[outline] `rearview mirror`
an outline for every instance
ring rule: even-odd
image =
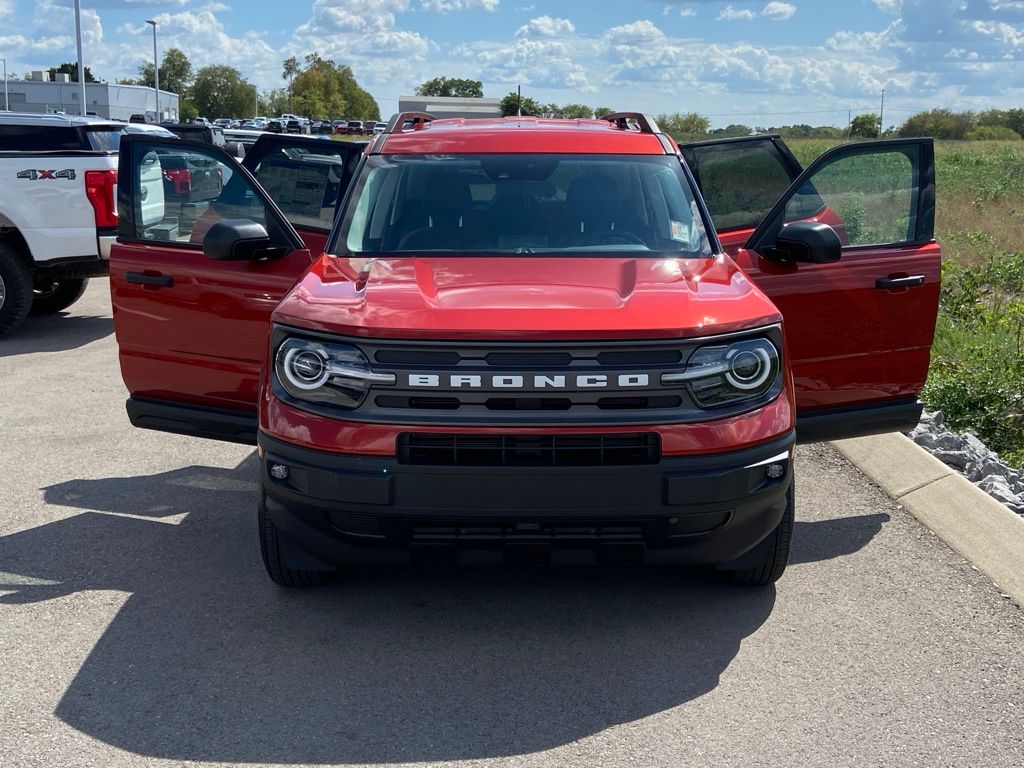
[[[215,222],[209,229],[203,238],[203,251],[207,258],[224,261],[235,260],[252,260],[273,258],[284,254],[285,249],[274,244],[263,225],[247,219],[226,219]]]
[[[842,252],[842,243],[838,234],[832,227],[821,222],[811,221],[799,221],[784,226],[777,236],[770,258],[782,261],[792,261],[808,263],[832,263],[840,260]]]

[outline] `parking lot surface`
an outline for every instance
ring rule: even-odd
[[[31,318],[0,350],[0,766],[131,766],[199,764],[447,764],[538,766],[1015,766],[1024,765],[1024,612],[824,445],[799,450],[795,547],[791,567],[777,587],[750,591],[673,570],[356,571],[335,586],[313,591],[282,591],[264,577],[255,530],[255,458],[249,448],[132,429],[126,418],[106,281],[98,279],[65,317]]]

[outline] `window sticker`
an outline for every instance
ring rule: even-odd
[[[690,241],[690,229],[687,224],[674,220],[670,220],[670,233],[671,239],[678,242],[689,243]]]

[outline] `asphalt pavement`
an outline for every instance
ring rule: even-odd
[[[249,448],[132,429],[127,420],[105,280],[94,280],[84,299],[63,316],[30,319],[0,350],[0,767],[228,764],[454,764],[526,766],[1024,766],[1024,611],[878,490],[827,445],[800,448],[793,563],[777,587],[757,590],[722,586],[697,574],[664,569],[439,571],[368,570],[351,573],[337,586],[311,591],[282,591],[264,577],[255,530],[255,459]]]

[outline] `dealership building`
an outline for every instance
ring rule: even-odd
[[[86,113],[126,122],[133,114],[143,114],[153,121],[171,120],[177,122],[179,115],[179,95],[166,91],[160,90],[160,116],[157,120],[156,107],[156,95],[154,89],[144,86],[101,83],[85,83]],[[52,82],[47,71],[34,71],[27,80],[9,80],[6,85],[10,104],[4,104],[4,90],[0,87],[0,102],[4,109],[11,111],[47,114],[62,113],[73,115],[81,114],[79,83],[70,81],[70,76],[65,73],[58,73]]]
[[[401,96],[399,103],[399,112],[426,112],[437,118],[456,118],[501,117],[500,99],[416,96]]]

